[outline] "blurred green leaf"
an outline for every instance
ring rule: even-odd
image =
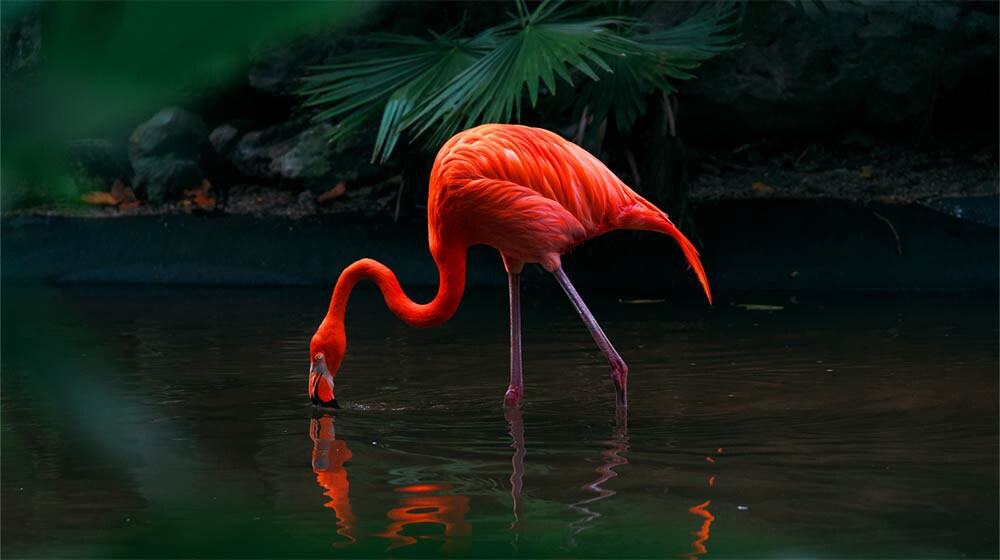
[[[4,149],[3,182],[47,186],[61,173],[57,151],[73,138],[122,133],[167,104],[194,104],[211,91],[245,79],[251,47],[297,35],[327,30],[363,10],[361,2],[261,1],[257,2],[185,1],[155,2],[61,2],[44,3],[4,1],[0,12],[5,31],[27,21],[35,21],[40,29],[40,54],[36,66],[10,73],[6,64],[2,88],[4,109],[0,118]]]

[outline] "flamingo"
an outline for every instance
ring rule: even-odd
[[[497,249],[501,254],[508,276],[510,308],[510,382],[503,401],[507,408],[519,407],[524,391],[521,351],[521,326],[519,297],[520,275],[525,263],[538,263],[555,277],[610,365],[617,407],[627,407],[627,367],[561,267],[561,256],[577,244],[616,229],[651,230],[669,235],[679,244],[711,304],[711,291],[696,249],[661,210],[629,188],[592,154],[550,131],[520,125],[486,124],[457,133],[438,151],[431,173],[427,208],[429,248],[439,272],[439,287],[430,303],[416,303],[405,294],[392,270],[373,259],[362,259],[346,267],[337,280],[326,315],[311,340],[309,392],[313,405],[338,408],[333,382],[346,350],[344,318],[349,295],[359,280],[370,279],[378,286],[390,310],[413,328],[437,326],[453,316],[461,300],[465,286],[467,250],[480,243]]]

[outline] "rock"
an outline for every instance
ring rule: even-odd
[[[807,10],[793,2],[750,2],[742,23],[742,47],[708,62],[694,72],[698,79],[680,83],[682,135],[724,136],[742,138],[764,135],[792,135],[834,132],[852,128],[885,128],[928,119],[936,102],[970,78],[984,75],[986,83],[997,83],[997,16],[970,3],[946,2],[822,2],[823,10]]]
[[[283,153],[277,153],[270,167],[281,177],[294,180],[303,179],[317,179],[329,176],[332,170],[331,151],[326,139],[332,128],[330,124],[324,123],[306,129],[293,138]]]
[[[69,148],[69,168],[77,183],[87,190],[108,190],[117,180],[129,182],[132,175],[125,148],[103,138],[87,138],[71,141]]]
[[[204,178],[204,173],[199,163],[193,160],[179,159],[168,157],[151,157],[133,160],[132,165],[135,171],[133,183],[137,190],[141,191],[150,202],[159,203],[180,198],[184,190],[198,186]]]
[[[234,126],[228,124],[224,124],[214,129],[209,136],[210,142],[217,153],[222,156],[226,156],[233,147],[240,131]]]
[[[326,140],[333,126],[328,123],[313,123],[306,120],[298,120],[284,123],[268,128],[250,132],[241,137],[229,154],[230,161],[245,177],[271,182],[286,182],[296,185],[328,187],[341,180],[354,180],[372,176],[379,172],[379,168],[369,163],[371,144],[356,135],[336,143],[331,143]]]
[[[129,157],[135,173],[132,183],[136,190],[150,201],[156,203],[179,198],[184,189],[196,187],[205,177],[203,162],[210,146],[207,128],[199,116],[177,107],[171,107],[162,110],[136,128],[129,140]]]
[[[196,115],[178,107],[170,107],[160,111],[150,119],[137,127],[129,139],[129,155],[132,160],[157,156],[185,157],[191,159],[198,159],[203,155],[209,144],[209,134],[204,122]]]

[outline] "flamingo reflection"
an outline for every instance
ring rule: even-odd
[[[511,495],[513,503],[513,520],[510,529],[514,531],[516,543],[521,522],[523,481],[525,449],[523,416],[520,409],[505,408],[504,416],[509,425],[509,432],[512,441],[510,447],[515,450],[511,458],[512,470],[510,478],[511,488]]]
[[[355,518],[351,510],[349,495],[349,484],[344,463],[351,458],[352,454],[343,440],[336,439],[334,419],[326,414],[320,417],[311,419],[310,436],[314,443],[312,458],[312,466],[318,483],[327,491],[323,494],[331,499],[324,506],[334,511],[338,521],[337,534],[345,537],[348,541],[338,543],[334,546],[348,546],[356,541],[356,533]]]
[[[571,523],[570,527],[574,529],[570,541],[571,546],[576,546],[574,536],[593,526],[593,521],[599,518],[601,514],[589,508],[590,504],[609,498],[617,494],[617,491],[601,486],[619,475],[614,469],[621,465],[628,464],[628,459],[622,455],[629,449],[629,441],[627,433],[627,409],[619,408],[616,413],[615,427],[610,440],[601,442],[609,446],[600,453],[602,464],[594,470],[599,475],[597,479],[582,488],[597,495],[575,503],[569,506],[581,514],[581,518]]]
[[[711,505],[711,500],[707,500],[703,503],[689,508],[690,513],[703,519],[702,524],[698,530],[691,533],[695,538],[692,542],[692,551],[682,557],[692,560],[707,552],[706,542],[708,541],[710,534],[710,529],[715,517],[707,508]],[[716,479],[715,475],[708,478],[708,486],[713,487]],[[714,464],[717,461],[710,456],[704,457],[708,463]],[[722,454],[723,450],[720,446],[715,453]]]
[[[407,486],[398,487],[394,490],[399,493],[412,494],[398,499],[399,506],[388,511],[387,516],[391,522],[385,531],[377,535],[392,541],[387,550],[391,550],[415,544],[418,539],[427,539],[438,538],[437,535],[423,534],[415,536],[404,535],[403,531],[409,526],[420,524],[435,524],[443,526],[446,551],[454,544],[454,537],[470,535],[472,531],[470,524],[465,521],[465,515],[469,510],[469,498],[461,495],[439,494],[453,489],[449,484],[416,484]]]
[[[690,508],[689,512],[704,519],[704,520],[699,530],[692,533],[696,538],[692,543],[692,551],[686,558],[694,559],[708,551],[705,545],[709,537],[711,524],[716,519],[706,508],[711,504],[711,500],[708,500],[703,503]]]

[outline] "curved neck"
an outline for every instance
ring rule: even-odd
[[[324,326],[332,320],[335,327],[342,329],[347,303],[353,287],[362,279],[371,279],[379,288],[390,310],[412,327],[423,328],[434,326],[447,321],[456,311],[464,292],[466,271],[466,249],[457,249],[432,251],[439,273],[439,284],[437,293],[433,300],[425,304],[416,303],[405,294],[393,272],[386,266],[372,259],[363,259],[354,263],[344,270],[338,280],[333,293]]]

